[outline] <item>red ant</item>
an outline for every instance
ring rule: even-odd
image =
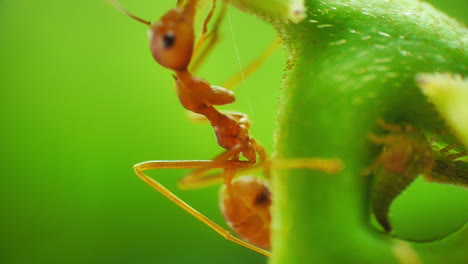
[[[178,97],[183,107],[192,112],[205,116],[214,129],[218,144],[227,150],[212,160],[174,161],[148,161],[134,165],[135,172],[141,179],[192,215],[229,240],[260,253],[269,256],[270,240],[270,213],[271,195],[266,181],[251,177],[240,177],[233,182],[233,178],[242,170],[250,170],[254,168],[263,168],[266,178],[270,177],[270,168],[304,168],[321,169],[325,171],[334,172],[339,168],[339,162],[333,160],[315,159],[298,159],[287,161],[269,161],[265,149],[249,136],[250,121],[245,114],[234,112],[222,113],[213,106],[229,104],[236,100],[233,92],[225,88],[211,85],[205,80],[191,74],[188,70],[194,50],[194,31],[193,26],[197,0],[188,0],[187,4],[183,6],[182,1],[178,1],[177,7],[170,10],[163,15],[159,21],[152,23],[135,16],[123,8],[116,0],[112,0],[115,5],[128,16],[144,24],[149,26],[150,47],[153,57],[160,65],[174,71],[174,76]],[[147,169],[173,169],[175,168],[196,169],[181,180],[181,187],[190,188],[199,188],[210,184],[223,178],[225,186],[221,193],[221,207],[225,218],[233,230],[247,242],[232,236],[229,232],[200,213],[184,202],[159,183],[143,173]],[[195,48],[196,52],[207,37],[207,25],[213,14],[216,4],[215,0],[210,12],[205,20],[202,34]],[[218,174],[206,175],[213,169],[222,169],[222,173]],[[242,155],[247,160],[239,160]],[[257,155],[261,160],[257,162]]]

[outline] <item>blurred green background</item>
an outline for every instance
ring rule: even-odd
[[[129,19],[103,0],[64,1],[60,0],[29,1],[23,0],[0,0],[1,68],[1,122],[2,170],[0,200],[0,263],[265,263],[265,258],[227,241],[187,214],[133,175],[132,164],[147,160],[210,159],[222,150],[216,144],[212,129],[207,125],[189,122],[174,92],[171,72],[155,64],[149,53],[145,26]],[[466,219],[468,209],[466,192],[456,187],[431,185],[420,181],[397,201],[394,210],[395,229],[405,235],[419,238],[442,234]],[[226,20],[222,27],[222,40],[198,74],[214,84],[220,84],[240,69],[239,64],[245,65],[261,52],[275,37],[275,31],[267,24],[234,8],[229,8],[232,26]],[[277,104],[286,57],[283,51],[278,51],[253,75],[235,89],[238,101],[225,109],[247,112],[253,122],[252,133],[272,153]],[[225,225],[218,209],[217,200],[218,187],[189,191],[177,191],[176,182],[187,171],[167,170],[150,173],[182,198],[217,222]],[[176,1],[122,0],[123,5],[137,15],[148,20],[155,20],[174,5]],[[433,0],[434,4],[462,21],[468,22],[466,0],[443,1]]]

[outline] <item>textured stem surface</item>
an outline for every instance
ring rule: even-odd
[[[467,46],[462,40],[468,32],[454,21],[425,4],[418,1],[324,1],[308,0],[306,4],[309,16],[299,24],[276,24],[290,56],[279,115],[279,128],[277,140],[277,157],[282,158],[309,157],[340,158],[346,168],[339,174],[327,174],[319,171],[303,170],[281,171],[274,176],[273,183],[274,194],[273,255],[272,264],[318,263],[401,263],[405,258],[394,256],[394,241],[374,231],[369,223],[369,205],[368,194],[371,178],[363,173],[375,160],[378,148],[367,139],[368,134],[379,130],[376,121],[379,117],[393,123],[407,122],[429,131],[442,126],[442,121],[431,105],[416,86],[416,75],[421,72],[451,72],[466,76]],[[463,253],[454,254],[443,257],[462,264]],[[427,257],[422,249],[421,257],[425,263],[439,263],[433,256]],[[448,246],[440,248],[441,252],[455,252]],[[405,263],[418,263],[416,259],[408,257]],[[430,245],[432,254],[438,250]]]

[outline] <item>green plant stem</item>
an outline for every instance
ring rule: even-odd
[[[323,1],[307,0],[308,16],[301,24],[276,24],[290,56],[279,115],[279,128],[277,140],[277,158],[309,157],[340,158],[346,167],[342,172],[334,175],[318,171],[304,170],[282,171],[273,176],[273,189],[275,196],[273,215],[273,264],[320,263],[399,263],[392,252],[392,240],[372,230],[369,223],[368,196],[370,178],[363,173],[375,160],[377,149],[365,136],[378,129],[376,122],[377,117],[393,123],[409,122],[425,129],[436,129],[444,124],[415,84],[415,75],[420,72],[452,72],[466,75],[467,47],[460,39],[466,36],[466,31],[455,22],[426,5],[413,1]],[[423,258],[424,263],[438,263]],[[460,260],[459,254],[454,259]]]

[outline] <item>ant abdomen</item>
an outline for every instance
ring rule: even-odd
[[[266,181],[250,176],[239,177],[230,184],[222,187],[220,194],[220,205],[222,213],[228,224],[234,232],[248,242],[261,248],[268,250],[270,247],[270,225],[271,221],[270,206],[272,201],[270,191]]]

